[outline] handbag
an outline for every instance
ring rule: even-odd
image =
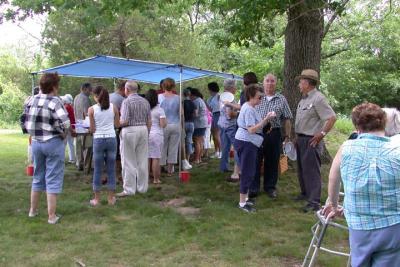
[[[288,169],[288,158],[285,154],[281,154],[283,155],[280,155],[279,166],[279,170],[280,174],[281,174],[285,173]]]

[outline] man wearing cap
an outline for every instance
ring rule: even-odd
[[[296,142],[298,171],[298,176],[301,192],[296,200],[305,200],[309,202],[303,209],[304,212],[320,210],[321,184],[321,175],[320,171],[321,163],[321,155],[323,147],[323,139],[333,126],[336,120],[336,114],[328,103],[324,95],[319,91],[316,88],[319,83],[319,74],[314,70],[305,68],[297,78],[299,81],[299,87],[302,97],[297,108],[295,123]]]
[[[264,168],[264,190],[270,198],[274,199],[277,197],[276,188],[278,177],[278,170],[281,148],[282,141],[288,142],[289,140],[291,129],[291,123],[290,121],[293,117],[286,98],[281,94],[276,92],[276,85],[277,79],[275,75],[269,73],[264,77],[263,84],[265,94],[262,99],[259,105],[255,106],[262,119],[270,112],[275,112],[276,116],[275,118],[271,119],[269,127],[265,126],[262,154],[258,158],[257,170],[255,178],[250,187],[249,197],[252,198],[256,196],[260,189],[260,172],[259,172],[263,157],[264,159],[264,163],[262,168]],[[282,138],[282,126],[283,128],[283,134],[284,138]]]

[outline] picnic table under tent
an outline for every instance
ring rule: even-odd
[[[32,72],[32,92],[33,90],[35,77],[40,74],[57,72],[61,76],[80,77],[110,79],[116,79],[133,80],[145,83],[154,84],[159,84],[160,81],[168,77],[174,79],[179,85],[179,95],[182,100],[182,84],[187,81],[214,76],[226,79],[230,78],[238,80],[242,80],[242,77],[232,74],[208,70],[187,66],[180,64],[174,64],[146,61],[102,55],[98,55],[93,57],[62,65],[42,70],[36,72]],[[181,170],[181,152],[179,148],[179,173]],[[182,115],[182,101],[180,107],[180,112]]]

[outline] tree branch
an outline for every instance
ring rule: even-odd
[[[348,51],[351,49],[348,47],[344,47],[346,48],[339,49],[335,51],[328,54],[324,55],[321,56],[321,59],[327,59],[343,52]]]
[[[341,6],[341,9],[335,11],[331,18],[329,20],[325,27],[322,37],[322,39],[324,39],[330,28],[332,24],[338,16],[342,13],[343,9],[345,6],[349,1],[350,0],[344,0]]]

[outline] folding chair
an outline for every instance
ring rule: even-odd
[[[313,235],[310,244],[303,262],[302,267],[306,267],[306,266],[310,267],[314,266],[318,255],[320,250],[328,253],[346,257],[348,257],[347,267],[350,267],[350,253],[329,249],[322,246],[322,245],[328,226],[348,231],[348,227],[338,223],[333,222],[331,219],[327,219],[321,214],[322,210],[315,212],[318,219],[317,223],[312,226],[311,231]],[[340,193],[341,196],[344,196],[344,193]]]

